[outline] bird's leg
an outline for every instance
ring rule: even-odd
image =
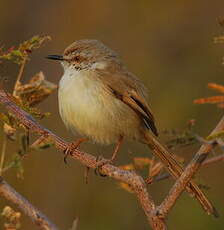
[[[123,142],[124,138],[123,136],[119,136],[119,138],[115,147],[114,151],[110,160],[110,161],[112,164],[115,160],[117,156],[117,154],[119,151]]]
[[[100,170],[103,165],[108,164],[112,164],[115,160],[117,156],[117,152],[118,153],[123,142],[124,138],[123,136],[119,136],[119,137],[114,150],[112,154],[112,157],[109,159],[99,159],[99,158],[98,156],[96,160],[97,162],[97,166],[95,170],[95,173],[98,174],[98,171],[100,175],[103,176],[104,176],[104,175],[100,173]]]
[[[88,139],[86,138],[80,138],[68,144],[67,148],[64,150],[64,162],[67,163],[67,159],[68,155],[70,155],[72,151],[73,151],[79,147],[81,143],[88,141]]]

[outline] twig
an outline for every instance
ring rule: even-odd
[[[171,178],[171,175],[167,173],[165,173],[160,175],[159,175],[155,177],[152,179],[151,178],[151,183],[155,182],[156,180],[156,182],[170,178]]]
[[[185,188],[189,181],[196,172],[203,161],[208,154],[211,150],[215,144],[205,143],[200,149],[192,161],[187,167],[184,172],[171,189],[169,194],[161,205],[157,209],[152,199],[148,193],[143,178],[138,175],[132,171],[123,170],[110,164],[106,164],[102,166],[102,173],[110,177],[125,183],[129,185],[136,195],[140,203],[151,226],[155,230],[161,230],[166,229],[164,218],[173,206],[179,196]],[[50,131],[38,124],[29,114],[25,112],[17,106],[14,103],[6,93],[2,90],[0,90],[0,103],[4,104],[9,111],[16,116],[17,119],[28,129],[39,134],[41,136],[47,136],[54,141],[56,148],[63,150],[63,151],[67,149],[68,143]],[[84,152],[78,150],[74,150],[71,154],[71,157],[80,161],[84,165],[88,167],[93,169],[97,168],[98,164],[96,157]],[[212,134],[224,128],[224,117],[218,125],[214,130]]]
[[[156,215],[155,214],[156,207],[152,199],[147,191],[146,185],[142,177],[141,177],[132,171],[123,170],[110,164],[106,164],[102,166],[102,173],[112,178],[128,184],[132,189],[136,195],[142,208],[143,209],[149,223],[154,230],[165,230],[166,228],[164,219]],[[5,90],[0,90],[0,103],[4,104],[9,111],[16,116],[17,119],[26,127],[31,131],[37,133],[41,136],[44,135],[50,137],[54,141],[56,148],[60,149],[60,150],[64,151],[68,148],[68,143],[50,131],[40,125],[27,113],[14,104],[10,97],[3,91]],[[76,149],[71,153],[71,157],[79,161],[84,165],[90,168],[94,169],[98,167],[98,163],[97,158],[87,153],[80,151]]]
[[[157,209],[160,215],[165,216],[167,215],[169,211],[174,205],[176,201],[183,191],[190,180],[195,174],[199,169],[202,164],[216,143],[215,141],[213,144],[207,143],[203,144],[198,151],[195,156],[188,165],[182,174],[171,189],[168,195],[162,203]],[[212,135],[215,133],[224,129],[224,115],[223,117],[216,127],[211,133],[210,135]],[[214,210],[214,211],[218,217],[218,213]]]
[[[24,69],[26,62],[26,58],[24,58],[21,64],[17,78],[15,83],[13,92],[13,96],[16,96],[17,89],[20,84],[20,81],[22,77],[24,70]]]
[[[15,81],[14,88],[12,93],[15,97],[16,96],[18,85],[19,87],[20,83],[24,70],[26,62],[26,60],[28,59],[24,58],[20,67],[19,72],[17,76],[16,83]],[[5,134],[3,134],[4,139],[3,137],[2,149],[0,163],[0,176],[2,175],[4,171],[7,171],[3,168],[4,164],[5,156],[6,151],[7,139]]]
[[[22,196],[17,192],[1,177],[0,178],[0,195],[4,197],[6,199],[17,205],[26,215],[30,217],[33,222],[41,229],[46,230],[58,230],[58,229],[54,224],[50,222],[48,218],[44,215],[37,209],[31,204]]]
[[[219,162],[224,160],[224,154],[223,154],[213,157],[210,158],[205,160],[202,164],[201,166],[203,166],[201,167],[207,166],[213,163]],[[151,183],[153,183],[155,181],[157,182],[162,180],[167,179],[171,177],[170,174],[166,173],[163,174],[158,176],[157,176],[153,179]]]
[[[72,224],[72,227],[68,230],[77,230],[79,219],[77,218],[76,217]]]
[[[159,158],[166,168],[171,175],[176,179],[180,177],[184,171],[184,169],[181,164],[177,161],[173,154],[168,151],[158,140],[158,139],[154,137],[154,136],[147,133],[144,133],[144,135],[149,144],[148,143],[149,146],[152,150],[155,155],[159,157]],[[204,193],[193,180],[190,180],[186,185],[185,189],[194,197],[198,200],[202,207],[208,214],[213,214],[215,217],[216,213],[212,203],[209,200]]]
[[[5,134],[3,134],[2,149],[1,153],[0,166],[0,177],[2,175],[3,171],[4,163],[5,155],[6,151],[7,139]]]
[[[202,166],[207,166],[211,164],[212,163],[214,163],[219,162],[224,160],[224,154],[219,155],[214,157],[212,157],[206,160],[202,163]]]

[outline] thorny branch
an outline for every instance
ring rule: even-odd
[[[213,163],[224,161],[224,154],[220,154],[222,155],[215,156],[205,160],[202,164],[201,166],[203,166],[201,167],[207,166]],[[155,181],[159,181],[167,179],[171,177],[170,174],[166,173],[164,173],[164,174],[156,176],[152,181],[151,183]]]
[[[24,70],[26,62],[26,58],[24,58],[24,59],[21,64],[21,65],[17,78],[14,86],[13,95],[16,96],[17,89],[20,84],[21,84],[20,81],[22,77]]]
[[[173,206],[175,202],[186,186],[189,181],[199,168],[210,151],[213,146],[212,144],[204,144],[200,149],[192,161],[186,168],[184,172],[172,188],[168,196],[161,205],[157,207],[149,194],[147,190],[146,185],[142,177],[138,175],[133,171],[124,170],[118,167],[116,167],[110,164],[106,164],[102,166],[102,173],[114,179],[125,183],[129,185],[136,195],[142,208],[144,211],[149,223],[154,230],[163,230],[167,229],[164,218]],[[0,90],[0,103],[4,104],[9,111],[11,113],[27,128],[33,132],[40,134],[40,139],[43,139],[43,137],[47,137],[54,141],[56,148],[64,151],[67,147],[68,143],[50,131],[40,125],[27,113],[14,104],[14,103],[10,98],[10,96],[5,93],[4,90]],[[84,152],[77,150],[71,152],[71,157],[79,161],[84,165],[88,167],[93,169],[97,168],[98,164],[96,157]],[[219,124],[213,132],[213,133],[219,130],[224,128],[224,117]]]
[[[26,215],[30,217],[33,222],[42,229],[45,230],[58,230],[58,229],[54,224],[50,222],[46,216],[44,215],[37,209],[31,204],[22,196],[18,193],[1,177],[0,178],[0,195],[4,197],[6,199],[17,205]]]
[[[120,181],[128,184],[136,194],[137,197],[146,215],[149,222],[153,229],[165,230],[166,226],[164,220],[154,214],[156,207],[152,199],[149,195],[147,191],[146,185],[142,177],[138,175],[133,171],[123,170],[110,164],[105,164],[107,165],[102,166],[102,173],[110,177]],[[10,113],[11,113],[26,127],[33,132],[38,133],[41,137],[44,136],[50,138],[54,141],[56,148],[57,148],[63,151],[67,149],[68,143],[50,131],[35,122],[35,120],[27,113],[14,104],[14,103],[10,98],[4,91],[5,90],[0,90],[0,103],[4,104]],[[88,167],[93,169],[97,168],[98,164],[96,157],[86,153],[78,150],[74,150],[71,154],[71,157],[80,161],[84,165]]]
[[[182,174],[177,180],[171,189],[167,197],[166,198],[159,207],[158,209],[159,213],[163,216],[166,216],[171,208],[173,207],[176,201],[181,194],[192,177],[194,176],[201,166],[206,159],[208,155],[211,151],[213,147],[218,143],[216,142],[212,142],[214,143],[207,143],[203,144],[195,155]],[[224,129],[224,117],[223,117],[215,128],[211,133],[210,135],[212,135]],[[218,217],[218,212],[217,215]]]

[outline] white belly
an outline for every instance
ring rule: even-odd
[[[78,131],[82,135],[86,136],[97,142],[104,143],[111,143],[116,142],[120,135],[122,135],[131,138],[138,139],[139,135],[139,120],[135,112],[122,102],[110,94],[104,87],[100,81],[91,76],[91,72],[83,71],[76,71],[74,75],[74,70],[65,72],[59,84],[59,91],[58,95],[60,114],[65,124],[69,129]]]

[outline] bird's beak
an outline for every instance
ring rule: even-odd
[[[47,59],[56,60],[63,61],[64,60],[62,55],[49,55],[46,57]]]

